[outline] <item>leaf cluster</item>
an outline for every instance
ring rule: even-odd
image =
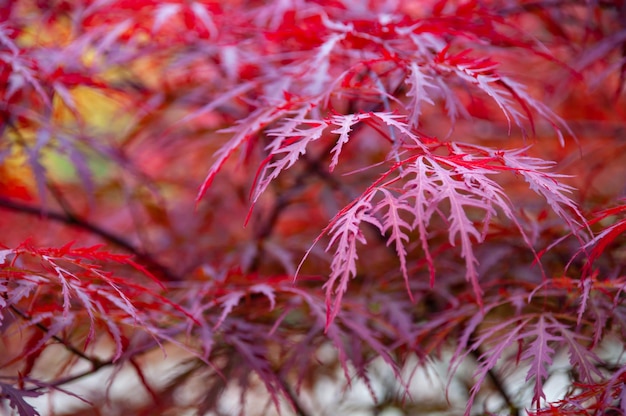
[[[305,1],[18,1],[0,9],[0,337],[0,394],[9,411],[24,416],[43,414],[45,398],[60,395],[97,414],[209,414],[325,413],[314,392],[327,379],[345,383],[345,392],[361,383],[370,392],[373,412],[388,403],[409,409],[418,402],[412,389],[420,372],[438,359],[449,371],[445,395],[464,383],[461,403],[443,400],[440,406],[457,413],[605,414],[625,411],[623,341],[626,337],[625,270],[624,136],[625,8],[612,1]],[[126,370],[132,372],[146,397],[130,404],[112,392]],[[80,393],[80,383],[106,376],[103,394]],[[394,380],[383,390],[374,368],[382,362]],[[546,385],[566,376],[567,387],[555,396]],[[72,414],[51,406],[50,414]],[[332,406],[346,406],[346,394]],[[175,370],[159,372],[163,362]]]

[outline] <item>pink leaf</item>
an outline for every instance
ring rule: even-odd
[[[569,356],[569,361],[573,368],[581,377],[581,382],[593,383],[597,378],[603,376],[598,367],[598,363],[601,363],[601,359],[592,351],[583,344],[591,344],[585,336],[569,329],[567,326],[552,318],[553,323],[557,328],[563,342],[567,348]]]
[[[360,229],[361,223],[368,222],[380,228],[382,227],[378,220],[373,216],[371,200],[375,194],[371,193],[363,195],[350,206],[335,217],[329,226],[328,233],[331,237],[326,250],[328,251],[331,247],[336,246],[331,265],[331,273],[328,280],[325,284],[327,303],[327,319],[326,323],[328,327],[337,314],[340,307],[342,298],[347,289],[349,278],[356,276],[356,263],[358,256],[356,247],[358,242],[365,243],[366,241]],[[331,306],[331,300],[334,293],[334,300]]]
[[[433,89],[437,87],[432,81],[432,77],[426,74],[423,69],[417,63],[413,62],[409,64],[410,73],[406,80],[406,81],[411,87],[406,95],[411,98],[409,105],[409,125],[416,128],[419,124],[419,118],[421,115],[421,106],[423,102],[434,105],[432,95],[427,89]]]
[[[258,293],[262,294],[266,296],[270,302],[270,307],[271,311],[276,305],[276,299],[275,290],[269,285],[265,283],[259,283],[254,285],[249,288],[249,292],[254,293]]]
[[[406,245],[409,241],[409,237],[406,232],[411,231],[412,227],[402,216],[407,214],[414,216],[413,208],[406,201],[395,196],[389,191],[383,188],[378,189],[383,195],[382,200],[376,204],[374,212],[385,210],[380,230],[383,235],[389,234],[387,245],[393,245],[400,262],[400,267],[409,296],[413,299],[410,288],[406,260],[407,252]]]
[[[280,127],[269,131],[268,135],[276,137],[267,148],[271,152],[269,156],[272,160],[264,166],[260,174],[253,196],[253,201],[256,202],[260,196],[271,182],[273,180],[278,177],[281,172],[288,169],[296,163],[302,155],[306,153],[309,144],[319,139],[323,134],[328,125],[324,120],[312,120],[301,118],[291,118],[284,121]],[[308,127],[303,129],[303,125]],[[307,112],[302,110],[301,113]]]
[[[463,178],[459,180],[458,173],[467,173],[454,168],[462,168],[447,158],[421,156],[408,166],[404,176],[415,176],[408,180],[405,186],[406,192],[404,198],[413,199],[416,210],[414,225],[424,237],[431,216],[439,204],[446,200],[450,204],[448,219],[450,224],[448,229],[449,243],[454,246],[458,237],[461,243],[461,255],[465,260],[467,280],[471,282],[475,293],[479,300],[482,292],[478,283],[478,278],[476,266],[478,262],[473,251],[474,241],[479,243],[483,240],[483,236],[469,217],[465,209],[478,208],[490,216],[495,212],[490,199],[481,188],[490,183],[484,177],[482,184],[468,182]],[[474,173],[478,176],[489,172],[485,170],[476,169]],[[498,193],[498,188],[494,186],[491,192]],[[422,240],[423,247],[427,250],[426,240]],[[442,164],[448,165],[445,169]]]
[[[245,295],[245,291],[237,290],[239,291],[233,291],[219,298],[217,301],[220,305],[222,309],[222,312],[216,323],[213,328],[214,330],[221,326],[224,321],[228,315],[232,312],[233,308],[238,305],[240,301]]]
[[[218,34],[218,30],[210,14],[205,6],[199,2],[191,2],[190,8],[194,14],[198,19],[205,27],[208,31],[211,38],[215,38]]]
[[[506,166],[523,176],[526,181],[529,185],[531,190],[544,197],[554,212],[575,229],[575,225],[579,224],[579,220],[585,220],[575,202],[565,195],[573,192],[572,186],[557,182],[557,178],[567,177],[568,176],[552,173],[548,174],[543,171],[551,167],[555,163],[532,157],[522,155],[528,149],[520,149],[516,151],[502,152],[493,152],[494,157],[500,158]],[[569,209],[574,215],[570,214],[565,208]]]
[[[338,163],[339,156],[343,147],[350,139],[349,133],[351,132],[353,126],[365,118],[370,116],[366,114],[346,114],[348,115],[332,116],[330,120],[332,124],[339,126],[337,129],[330,131],[333,133],[339,134],[336,144],[331,151],[333,155],[329,169],[332,173]]]
[[[428,149],[419,138],[416,134],[412,132],[410,126],[406,122],[406,117],[403,115],[381,112],[374,112],[373,115],[378,118],[384,123],[388,126],[397,129],[401,133],[403,138],[408,138],[412,144],[415,144],[428,153]],[[399,145],[400,143],[396,144]]]
[[[527,373],[526,382],[534,378],[534,387],[533,402],[538,409],[541,405],[541,400],[546,398],[543,388],[543,383],[548,377],[548,369],[552,364],[555,351],[552,345],[555,341],[562,341],[561,337],[552,333],[554,329],[546,320],[544,316],[540,316],[537,322],[532,325],[530,329],[519,336],[525,339],[534,338],[526,350],[522,353],[521,360],[530,362],[530,366]]]
[[[473,378],[474,384],[470,391],[470,396],[466,407],[465,416],[469,416],[474,400],[490,370],[492,370],[508,348],[512,346],[519,338],[520,332],[531,319],[526,317],[523,321],[515,318],[492,326],[482,332],[481,334],[473,344],[471,348],[475,350],[490,340],[488,348],[480,355],[479,360],[478,367],[474,373]]]
[[[36,409],[27,402],[24,398],[34,398],[39,396],[43,393],[18,389],[8,384],[0,383],[0,393],[2,398],[7,398],[9,402],[9,406],[16,411],[19,416],[40,416]]]
[[[249,117],[242,121],[236,126],[222,130],[222,132],[233,132],[234,136],[215,153],[216,158],[198,192],[196,199],[196,204],[200,201],[211,185],[215,177],[232,154],[238,150],[255,135],[259,132],[259,130],[272,121],[277,119],[288,110],[277,111],[272,107],[263,109],[259,109],[252,113]]]

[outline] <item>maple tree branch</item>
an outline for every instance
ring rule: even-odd
[[[276,375],[282,386],[283,390],[288,397],[292,405],[297,416],[308,416],[308,414],[303,408],[295,394],[291,389],[284,379],[279,375]]]
[[[33,387],[27,390],[30,391],[38,391],[47,388],[57,388],[65,384],[71,383],[93,374],[103,368],[112,366],[120,363],[111,359],[103,361],[96,358],[91,358],[87,356],[79,350],[73,347],[69,351],[92,363],[92,368],[83,371],[73,375],[58,379],[53,382],[38,386]],[[132,362],[136,357],[149,351],[153,348],[160,346],[156,341],[152,341],[141,348],[137,349],[129,359],[132,366]],[[52,339],[58,340],[57,336],[51,336]],[[44,325],[43,327],[47,333],[47,329]],[[63,343],[63,344],[67,349],[67,344]]]
[[[148,253],[142,251],[126,240],[119,236],[79,217],[70,212],[61,213],[49,210],[42,207],[25,204],[2,197],[0,197],[0,208],[6,209],[41,218],[58,222],[87,231],[98,236],[112,244],[124,249],[135,256],[140,261],[144,262],[148,269],[168,281],[179,281],[183,279],[177,275],[166,266],[162,264]]]
[[[283,210],[287,208],[292,201],[295,193],[296,195],[303,186],[306,175],[299,175],[296,179],[294,184],[285,191],[282,191],[278,196],[267,218],[262,227],[261,226],[255,234],[256,238],[259,242],[266,239],[271,235],[275,225],[277,222]]]
[[[280,193],[263,224],[259,227],[255,233],[255,240],[258,251],[250,263],[249,271],[257,271],[260,265],[263,242],[270,237],[279,218],[281,213],[290,205],[294,194],[302,187],[303,181],[298,177],[295,184],[285,191]]]
[[[93,367],[88,371],[91,372],[95,371],[103,366],[103,362],[97,358],[88,356],[82,351],[73,346],[70,342],[56,335],[51,335],[51,338],[61,344],[66,350],[75,355],[91,363]],[[14,305],[11,305],[10,308],[13,312],[21,318],[27,321],[32,321],[32,318],[18,308]],[[49,328],[43,324],[39,322],[34,324],[35,327],[47,334],[50,332]]]
[[[301,157],[307,168],[301,172],[296,176],[293,184],[288,188],[280,192],[264,222],[255,233],[255,239],[259,251],[251,262],[250,270],[254,271],[258,269],[261,256],[263,241],[269,238],[273,232],[275,226],[282,212],[290,205],[293,200],[294,196],[298,194],[305,184],[306,179],[310,177],[312,174],[317,176],[330,185],[332,189],[341,189],[341,183],[321,167],[321,160],[328,156],[335,143],[331,142],[316,158],[310,158],[306,154]]]
[[[507,15],[517,13],[539,11],[552,8],[561,8],[565,5],[576,6],[587,6],[587,2],[582,0],[541,0],[537,1],[520,4],[514,7],[511,7],[500,10],[499,13],[503,15]],[[601,8],[617,8],[615,1],[609,0],[600,0],[595,3]]]
[[[500,378],[496,372],[491,367],[487,372],[489,378],[496,389],[506,404],[507,407],[510,412],[510,414],[514,415],[521,416],[521,410],[514,404],[512,399],[509,395],[504,386],[504,382]],[[477,348],[470,351],[471,354],[477,362],[482,354],[480,348]]]

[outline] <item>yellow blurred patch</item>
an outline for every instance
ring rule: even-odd
[[[44,25],[26,26],[15,41],[21,48],[38,47],[67,46],[74,39],[72,35],[72,25],[70,19],[66,18],[62,16],[58,16],[55,20]]]
[[[78,86],[68,90],[68,96],[63,97],[56,93],[53,99],[53,120],[62,126],[69,127],[79,126],[89,133],[103,133],[120,132],[128,128],[132,120],[132,114],[129,114],[128,107],[129,100],[127,100],[124,94],[109,90],[104,95],[99,89],[85,86]]]
[[[5,189],[22,189],[27,190],[30,194],[34,193],[36,188],[34,176],[30,168],[27,163],[27,157],[22,147],[15,144],[11,145],[11,151],[8,156],[4,159],[0,165],[0,188]]]

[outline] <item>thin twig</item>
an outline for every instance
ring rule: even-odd
[[[489,378],[492,383],[506,404],[509,411],[511,415],[521,416],[521,410],[514,403],[512,399],[506,390],[504,386],[504,382],[500,378],[496,372],[491,367],[487,372]],[[474,357],[474,359],[478,362],[482,353],[480,349],[470,350],[470,354]]]
[[[291,389],[285,380],[280,375],[276,375],[280,383],[284,393],[286,394],[290,401],[297,416],[308,416],[308,414],[303,408],[295,394]]]

